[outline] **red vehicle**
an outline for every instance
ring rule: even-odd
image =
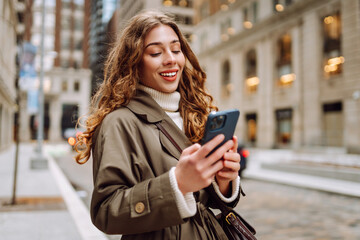
[[[246,169],[247,161],[247,159],[249,155],[249,151],[245,149],[243,145],[239,144],[237,150],[240,155],[241,159],[240,163],[241,167],[239,171],[239,175],[240,177],[242,176],[242,172]]]

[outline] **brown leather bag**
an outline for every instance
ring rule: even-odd
[[[209,194],[211,196],[211,200],[214,201],[217,206],[221,211],[221,213],[215,216],[229,239],[234,240],[256,240],[255,233],[256,235],[256,230],[243,218],[236,211],[229,207],[222,201],[219,198],[212,188],[206,188],[206,190]]]

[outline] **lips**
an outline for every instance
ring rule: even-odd
[[[160,73],[160,76],[167,81],[175,81],[177,77],[177,74],[178,70],[166,70],[168,71],[164,71]]]

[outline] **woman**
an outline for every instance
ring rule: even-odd
[[[86,162],[92,153],[93,165],[94,188],[90,210],[93,223],[102,231],[109,234],[123,234],[122,239],[228,239],[208,207],[213,206],[208,194],[203,189],[210,186],[222,200],[232,207],[236,205],[239,198],[239,181],[238,174],[240,157],[236,150],[237,144],[236,137],[226,143],[212,154],[207,156],[223,139],[224,135],[220,135],[201,147],[198,143],[203,135],[206,118],[210,111],[218,109],[212,105],[212,97],[205,92],[204,85],[206,76],[181,32],[171,18],[159,12],[144,12],[131,19],[110,53],[106,62],[104,80],[93,100],[94,109],[86,121],[87,129],[80,137],[80,143],[85,144],[86,148],[76,156],[76,160],[80,163]],[[157,128],[156,123],[160,124],[171,136],[183,151],[179,152],[171,141]]]

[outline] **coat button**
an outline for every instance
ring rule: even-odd
[[[141,213],[144,211],[145,207],[145,206],[142,202],[138,202],[137,204],[136,202],[135,209],[136,213],[140,214]]]

